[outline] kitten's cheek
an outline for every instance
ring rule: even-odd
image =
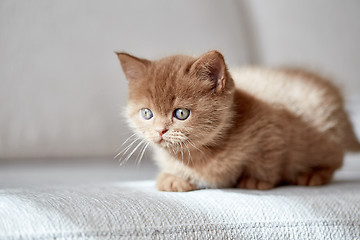
[[[141,134],[139,134],[143,137],[142,138],[148,141],[152,141],[152,136],[149,135],[146,131],[142,129],[141,131],[140,129]]]

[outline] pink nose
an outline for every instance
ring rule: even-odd
[[[167,129],[159,129],[161,130],[156,130],[159,134],[159,136],[161,136],[167,132],[169,130]]]

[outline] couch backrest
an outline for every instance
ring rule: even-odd
[[[88,0],[66,1],[59,0],[51,1],[42,0],[30,1],[0,1],[0,158],[31,158],[108,156],[115,155],[117,149],[130,133],[120,111],[125,106],[127,97],[127,85],[114,50],[126,51],[139,56],[152,59],[176,53],[184,53],[197,55],[212,49],[218,49],[222,51],[231,65],[246,64],[248,56],[240,17],[236,1],[199,0],[172,1],[162,0],[143,1],[111,0],[102,1]]]
[[[184,53],[198,55],[210,49],[218,49],[223,52],[229,64],[233,66],[248,63],[256,63],[273,66],[282,65],[293,65],[309,67],[334,77],[345,90],[354,122],[360,127],[360,79],[360,49],[357,45],[360,41],[360,2],[328,0],[302,1],[273,0],[269,1],[255,0],[241,1],[193,0],[177,1],[158,0],[146,1],[108,0],[99,2],[95,0],[55,1],[38,0],[32,1],[21,0],[17,1],[5,0],[0,2],[0,159],[23,158],[114,156],[119,146],[130,133],[120,111],[126,105],[127,84],[113,50],[120,50],[151,59],[175,53]]]

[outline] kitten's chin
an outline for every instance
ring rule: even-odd
[[[173,146],[173,144],[161,138],[162,139],[158,139],[155,143],[159,146],[165,149],[170,150]]]
[[[163,138],[159,137],[160,138],[156,138],[154,139],[153,137],[152,142],[154,143],[161,146],[166,146],[169,144],[167,143],[166,142]]]

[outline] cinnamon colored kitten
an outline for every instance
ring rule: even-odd
[[[167,57],[156,61],[141,59],[125,53],[117,53],[129,84],[129,99],[127,109],[130,124],[136,132],[153,145],[155,150],[155,159],[162,170],[157,179],[157,189],[164,191],[188,191],[200,188],[220,188],[235,187],[253,189],[269,189],[281,184],[292,184],[313,186],[329,183],[335,170],[341,167],[345,150],[358,151],[360,147],[344,108],[343,100],[339,90],[324,78],[303,71],[254,68],[239,69],[230,74],[226,66],[223,56],[217,51],[210,51],[198,58],[179,55]]]

